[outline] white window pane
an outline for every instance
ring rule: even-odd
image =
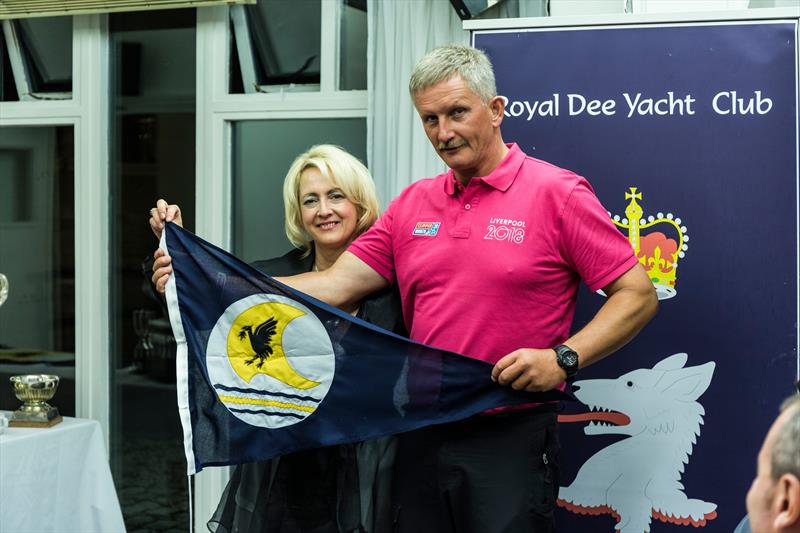
[[[20,19],[16,22],[19,34],[19,38],[23,48],[23,58],[31,85],[32,92],[37,93],[61,92],[66,93],[72,91],[72,17],[49,17],[41,18]]]
[[[340,32],[340,90],[367,90],[367,0],[343,0]]]
[[[8,278],[9,286],[8,298],[0,310],[0,410],[16,410],[20,405],[8,384],[10,375],[41,373],[58,375],[61,379],[56,395],[50,403],[63,415],[75,416],[75,381],[74,206],[74,141],[72,126],[56,127],[0,127],[0,272]]]
[[[175,343],[166,313],[159,298],[152,295],[151,284],[141,265],[144,259],[152,254],[158,244],[147,223],[148,211],[159,197],[182,206],[184,226],[193,230],[195,191],[195,11],[190,9],[145,12],[116,13],[109,16],[112,82],[111,107],[111,205],[109,229],[111,233],[111,349],[110,354],[111,435],[110,458],[118,495],[127,531],[186,531],[189,523],[189,501],[182,445],[182,435],[175,396]]]
[[[259,2],[256,6],[248,5],[244,7],[246,29],[232,12],[235,39],[249,38],[249,47],[238,41],[232,51],[239,54],[237,63],[244,71],[242,75],[246,87],[251,77],[261,91],[284,90],[317,90],[320,82],[320,37],[321,7],[320,0],[271,0],[267,2]],[[249,51],[252,56],[240,57]]]

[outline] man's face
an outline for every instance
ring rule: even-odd
[[[501,98],[497,97],[485,104],[478,95],[472,91],[460,76],[456,75],[448,80],[418,91],[414,95],[415,106],[421,118],[427,136],[439,155],[449,167],[453,169],[457,178],[466,183],[470,178],[489,174],[502,159],[504,152],[498,128],[502,120],[504,104]]]
[[[778,417],[769,430],[758,456],[757,465],[757,474],[747,495],[746,503],[751,525],[751,530],[755,533],[767,533],[779,531],[794,531],[794,529],[783,529],[784,524],[778,517],[784,506],[784,496],[781,489],[779,480],[773,479],[771,469],[771,456],[778,429],[797,408],[797,407],[786,410]],[[800,523],[793,526],[800,528]]]

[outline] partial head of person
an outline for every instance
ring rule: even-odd
[[[349,243],[371,226],[379,215],[379,203],[374,183],[367,168],[356,158],[341,148],[333,145],[323,144],[314,146],[297,157],[290,167],[284,180],[283,193],[285,213],[285,228],[287,237],[295,247],[310,252],[312,241],[318,249],[332,251],[343,251]]]
[[[770,428],[759,453],[757,463],[757,473],[747,496],[747,507],[751,529],[754,533],[793,532],[800,532],[800,394],[796,394],[784,401],[779,415]]]
[[[409,91],[428,138],[440,157],[454,172],[457,178],[465,185],[472,177],[486,176],[499,165],[508,150],[503,142],[500,130],[505,104],[503,99],[497,95],[493,68],[486,54],[477,49],[461,45],[446,45],[434,49],[423,57],[414,68],[409,83]]]

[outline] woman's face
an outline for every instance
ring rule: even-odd
[[[354,239],[358,218],[357,208],[331,180],[322,175],[316,167],[309,167],[301,173],[299,191],[300,210],[304,228],[317,247],[329,249],[343,249]]]

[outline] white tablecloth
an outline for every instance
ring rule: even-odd
[[[125,532],[124,524],[106,455],[100,426],[97,421],[65,417],[58,425],[46,429],[20,428],[7,428],[0,436],[0,532],[82,532]],[[10,413],[4,412],[5,417],[10,419]]]

